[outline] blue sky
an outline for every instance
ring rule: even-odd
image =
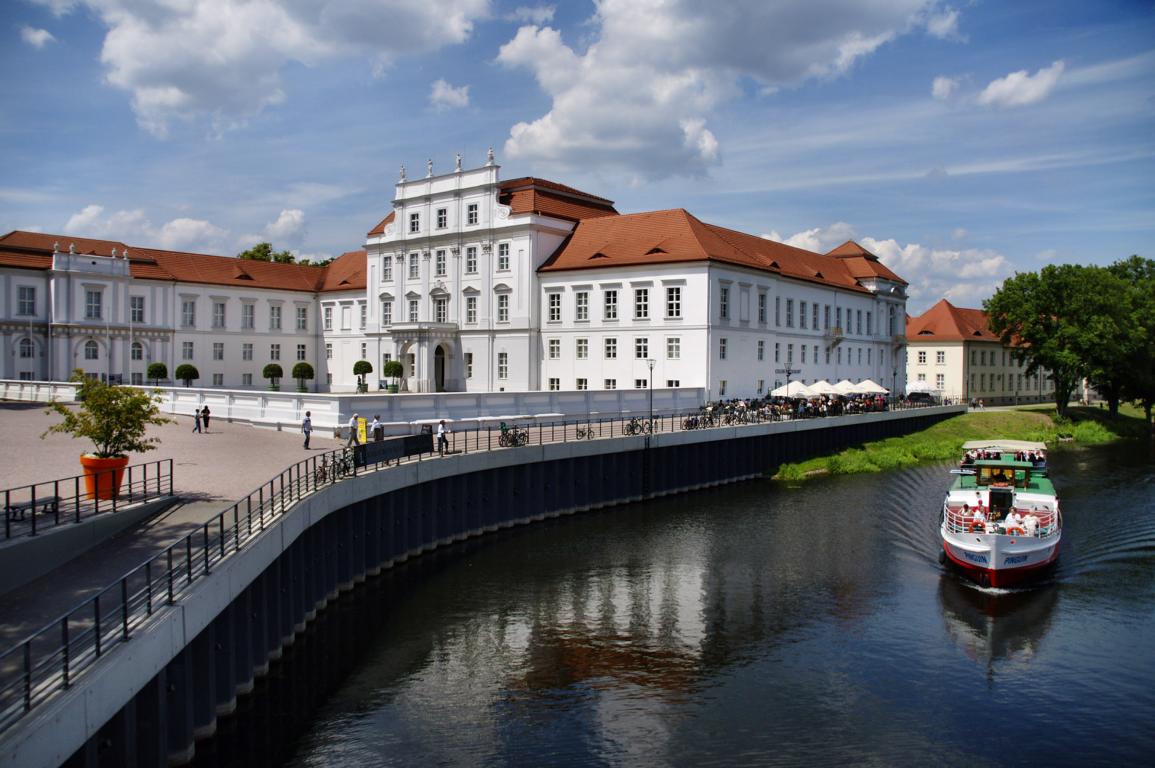
[[[910,312],[919,313],[944,295],[961,306],[978,306],[1006,276],[1056,262],[1107,263],[1134,253],[1155,254],[1155,2],[851,0],[610,0],[532,5],[488,0],[9,0],[0,11],[2,68],[0,230],[22,229],[122,240],[130,244],[231,255],[261,239],[311,258],[360,248],[365,232],[389,210],[399,165],[420,176],[429,157],[437,173],[450,170],[456,152],[477,166],[492,145],[505,178],[540,175],[614,200],[621,212],[681,207],[710,222],[821,251],[856,238],[911,283]]]

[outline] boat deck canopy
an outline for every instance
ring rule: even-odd
[[[1010,452],[1025,451],[1044,451],[1048,448],[1045,443],[1028,441],[1001,439],[971,440],[963,444],[962,450],[988,450],[999,449]]]

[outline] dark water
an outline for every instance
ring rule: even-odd
[[[795,490],[759,482],[565,519],[484,542],[419,574],[389,576],[406,582],[360,607],[374,613],[374,626],[349,675],[300,734],[289,765],[578,765],[582,766],[815,765],[1148,765],[1155,754],[1155,456],[1147,445],[1054,452],[1052,458],[1067,525],[1059,564],[1049,584],[1010,593],[981,592],[945,572],[938,562],[937,513],[950,478],[943,467],[814,482]]]

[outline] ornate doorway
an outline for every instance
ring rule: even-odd
[[[445,370],[446,354],[444,346],[439,344],[435,349],[434,358],[434,392],[445,392]]]

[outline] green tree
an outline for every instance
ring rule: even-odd
[[[158,394],[131,388],[106,384],[96,379],[86,379],[81,371],[73,374],[73,380],[81,383],[78,393],[79,405],[74,411],[56,400],[48,403],[50,409],[63,417],[63,421],[48,428],[41,436],[43,438],[51,433],[62,433],[91,440],[95,448],[93,455],[99,458],[122,457],[130,452],[144,452],[155,448],[160,438],[146,436],[147,426],[168,424],[172,421],[160,414]]]
[[[270,381],[270,390],[275,391],[279,391],[279,387],[277,380],[283,377],[283,369],[278,363],[270,363],[263,367],[262,376]]]
[[[306,391],[305,381],[309,380],[313,380],[315,375],[313,367],[307,362],[302,361],[296,363],[292,370],[292,377],[296,379],[298,383],[298,391],[302,392]]]
[[[168,378],[167,366],[161,362],[154,362],[149,364],[146,371],[146,378],[154,380],[154,386],[159,386],[160,380]]]
[[[390,360],[385,362],[383,366],[382,375],[388,378],[397,379],[404,375],[404,365],[398,360]]]
[[[262,242],[238,254],[237,257],[241,259],[291,264],[296,263],[295,258],[291,252],[287,250],[283,250],[278,252],[273,251],[271,243],[267,242]]]
[[[1124,366],[1126,374],[1122,384],[1122,398],[1138,403],[1143,409],[1148,426],[1155,434],[1155,423],[1152,419],[1152,412],[1155,407],[1155,260],[1147,259],[1134,255],[1128,259],[1110,265],[1108,269],[1122,279],[1128,290],[1128,301],[1127,312],[1131,320],[1130,332],[1132,336]]]
[[[190,387],[193,380],[199,379],[199,371],[194,365],[185,363],[178,366],[174,373],[175,378],[183,382],[186,387]]]
[[[354,375],[358,377],[358,389],[363,392],[367,390],[367,386],[364,377],[373,372],[373,368],[370,362],[366,360],[360,360],[354,363],[353,370]]]
[[[1068,403],[1080,380],[1094,369],[1103,368],[1122,332],[1119,313],[1112,303],[1118,299],[1117,281],[1102,268],[1076,265],[1049,265],[1038,273],[1019,273],[1008,279],[984,305],[992,329],[1011,350],[1015,359],[1026,362],[1026,375],[1050,373],[1054,380],[1056,407],[1060,416],[1066,416]]]

